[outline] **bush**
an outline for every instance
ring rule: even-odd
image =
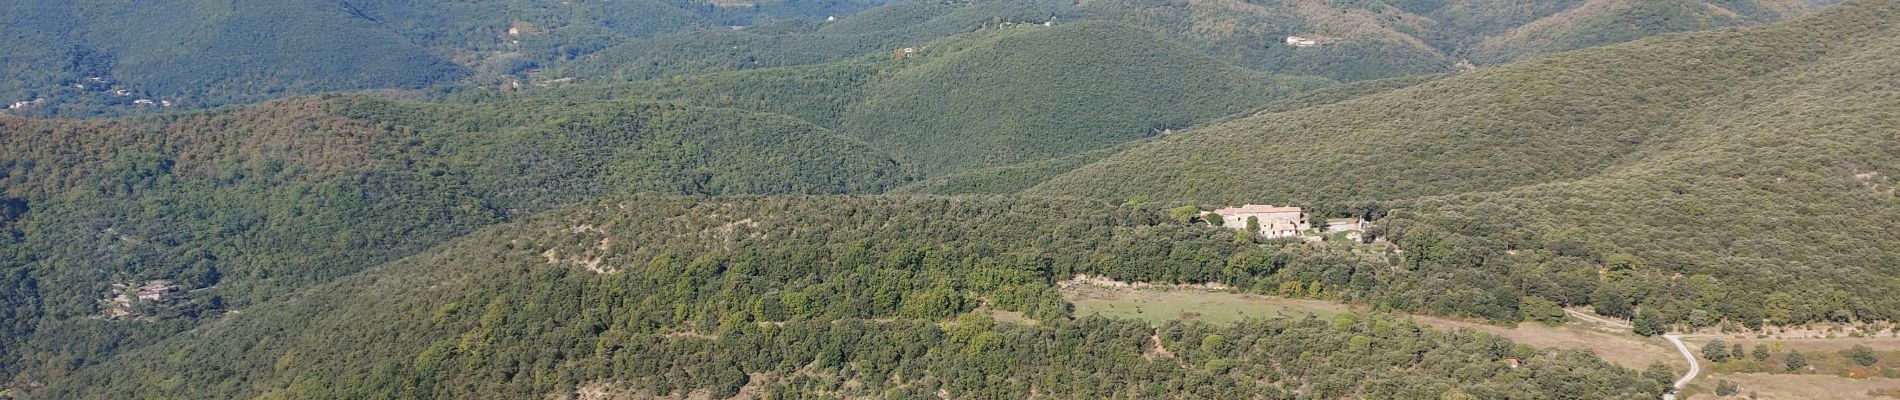
[[[1711,341],[1702,347],[1702,351],[1704,358],[1717,363],[1727,361],[1731,356],[1728,345],[1726,342],[1718,338]]]
[[[1808,362],[1805,355],[1804,355],[1798,351],[1792,351],[1791,349],[1784,362],[1789,371],[1797,371],[1807,366]]]
[[[1843,350],[1839,353],[1849,360],[1861,366],[1871,366],[1878,362],[1878,358],[1871,348],[1864,345],[1856,345],[1849,349]]]
[[[1725,380],[1718,380],[1715,390],[1715,395],[1724,397],[1731,396],[1738,394],[1740,388],[1738,383],[1723,379]]]

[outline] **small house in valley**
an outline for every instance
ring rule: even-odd
[[[1258,205],[1250,204],[1239,207],[1232,207],[1215,210],[1214,213],[1220,216],[1224,227],[1241,230],[1247,229],[1250,217],[1259,223],[1258,234],[1263,237],[1274,238],[1299,236],[1301,232],[1311,228],[1306,215],[1300,207],[1281,207],[1270,205]]]

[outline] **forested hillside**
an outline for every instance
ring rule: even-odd
[[[1323,78],[1270,75],[1227,65],[1155,34],[1117,23],[1086,22],[1054,26],[1018,25],[956,35],[903,55],[879,54],[820,64],[648,80],[629,84],[562,87],[502,96],[551,105],[595,99],[636,97],[718,107],[731,107],[796,116],[867,142],[930,175],[972,168],[1037,161],[1105,148],[1248,110],[1268,101],[1332,83]],[[480,99],[483,95],[460,96],[462,100]]]
[[[1033,26],[929,46],[906,60],[914,63],[867,88],[859,106],[846,110],[842,130],[865,139],[931,172],[1040,160],[1072,154],[1158,134],[1241,111],[1301,88],[1323,85],[1323,80],[1271,76],[1226,65],[1152,34],[1120,24],[1082,23],[1050,28]]]
[[[733,110],[633,102],[605,102],[551,109],[507,102],[467,105],[408,102],[353,96],[276,101],[256,107],[115,121],[58,121],[0,117],[0,204],[5,204],[4,271],[0,301],[7,315],[0,367],[8,374],[40,369],[49,379],[118,349],[146,343],[232,309],[252,306],[425,248],[483,226],[598,195],[638,192],[693,194],[877,192],[908,180],[905,169],[861,144],[793,118]]]
[[[1042,21],[1050,15],[1050,9],[1030,2],[1008,0],[984,1],[912,1],[896,2],[855,15],[823,23],[767,25],[738,30],[693,32],[619,44],[553,68],[550,75],[590,80],[603,78],[630,80],[823,63],[869,54],[886,55],[904,47],[921,47],[933,41],[995,25],[1002,21]]]
[[[1661,34],[1772,22],[1805,14],[1809,8],[1802,0],[1719,1],[1697,0],[1592,0],[1583,2],[1574,8],[1530,22],[1506,32],[1487,38],[1471,47],[1470,57],[1476,63],[1498,63],[1529,56],[1605,44],[1624,42]]]
[[[20,0],[0,4],[0,398],[58,398],[1045,398],[1656,398],[1675,375],[1662,363],[1638,373],[1577,350],[1536,349],[1473,331],[1431,329],[1392,311],[1507,324],[1563,314],[1557,304],[1630,319],[1639,332],[1900,320],[1900,170],[1900,1],[1801,0],[846,0],[88,1]],[[1082,315],[1055,288],[1078,275],[1351,303],[1367,314],[1155,324]],[[1227,229],[1196,211],[1249,203],[1304,206],[1315,225],[1342,217],[1367,221],[1363,234],[1271,239]]]
[[[444,246],[306,292],[293,299],[253,308],[80,373],[38,393],[63,398],[114,397],[472,397],[709,396],[933,398],[1115,397],[1310,397],[1436,398],[1442,396],[1569,398],[1651,398],[1669,377],[1639,374],[1578,351],[1539,350],[1468,330],[1444,333],[1387,315],[1259,320],[1228,326],[1174,323],[1155,329],[1142,322],[1087,317],[1073,320],[1051,283],[1078,272],[1145,280],[1243,279],[1281,260],[1303,265],[1312,255],[1234,244],[1227,230],[1174,223],[1157,207],[1122,207],[1063,199],[864,197],[678,198],[644,196],[594,202],[482,231]],[[985,310],[1021,310],[1042,323],[997,322]],[[1523,369],[1506,366],[1505,357],[1522,360]]]
[[[1896,199],[1900,94],[1894,90],[1900,3],[1866,1],[1849,3],[1789,24],[1654,39],[1569,53],[1456,76],[1356,100],[1229,121],[1141,144],[1026,191],[1111,199],[1308,204],[1342,212],[1353,204],[1381,201],[1395,218],[1382,225],[1423,279],[1394,289],[1429,309],[1458,309],[1460,294],[1493,284],[1517,287],[1564,304],[1593,304],[1603,313],[1706,325],[1726,319],[1741,324],[1900,319],[1893,291],[1900,251],[1890,233],[1900,229],[1900,199]]]
[[[698,73],[810,64],[922,45],[957,34],[1004,26],[1110,21],[1143,28],[1182,42],[1222,62],[1270,73],[1323,76],[1343,82],[1453,71],[1464,61],[1488,64],[1596,45],[1617,43],[1660,34],[1771,22],[1804,14],[1816,6],[1799,0],[1671,0],[1665,1],[1577,0],[1499,1],[1492,0],[1374,1],[1290,0],[1259,2],[1225,0],[1184,2],[1141,0],[1094,1],[1074,3],[1017,0],[905,1],[815,26],[800,25],[791,30],[768,26],[733,32],[697,32],[621,44],[556,68],[555,75],[578,78],[640,79]],[[1285,42],[1290,35],[1313,39],[1316,45],[1301,47]]]
[[[1309,84],[1226,66],[1146,33],[1121,26],[1092,23],[991,31],[960,38],[903,60],[872,56],[819,65],[654,80],[617,86],[575,86],[512,93],[473,91],[438,101],[404,101],[362,96],[303,98],[237,109],[111,121],[5,120],[6,198],[14,241],[8,284],[32,289],[8,293],[11,341],[5,354],[10,372],[45,369],[51,375],[186,328],[225,310],[243,308],[417,250],[478,227],[587,198],[614,193],[854,193],[883,191],[923,174],[990,161],[1026,161],[1093,149],[1241,110]],[[1000,67],[958,76],[978,83],[965,105],[946,103],[926,91],[955,84],[919,70],[954,71],[984,61]],[[1022,110],[1041,110],[1035,125],[1000,126],[995,123],[1027,118]],[[1068,65],[1116,79],[1079,81]],[[929,113],[931,125],[880,122],[916,118]],[[157,291],[156,299],[140,299],[140,291]]]

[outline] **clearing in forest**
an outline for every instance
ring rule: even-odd
[[[1880,378],[1851,379],[1832,375],[1808,375],[1753,373],[1737,373],[1733,374],[1713,374],[1699,378],[1680,393],[1695,398],[1714,397],[1713,390],[1718,380],[1729,380],[1739,384],[1739,396],[1729,398],[1747,398],[1751,392],[1759,399],[1831,399],[1852,400],[1865,399],[1869,400],[1880,399],[1891,400],[1900,396],[1900,379]]]
[[[1158,325],[1171,320],[1194,320],[1217,324],[1226,324],[1246,318],[1303,317],[1310,314],[1325,318],[1343,312],[1365,312],[1364,308],[1331,301],[1288,298],[1238,293],[1201,288],[1122,284],[1109,286],[1071,282],[1061,289],[1063,297],[1075,305],[1074,316],[1097,314],[1105,317],[1143,320]],[[1488,333],[1533,346],[1555,348],[1579,348],[1589,350],[1608,361],[1630,368],[1642,369],[1653,362],[1663,362],[1679,368],[1686,368],[1675,349],[1658,338],[1643,338],[1632,334],[1608,332],[1580,323],[1552,326],[1523,322],[1514,328],[1442,317],[1413,315],[1413,319],[1421,324],[1441,329],[1467,328]]]
[[[1228,324],[1248,317],[1265,318],[1289,317],[1296,318],[1312,314],[1324,317],[1351,310],[1348,306],[1329,301],[1294,299],[1187,288],[1143,287],[1110,287],[1091,285],[1069,285],[1062,290],[1064,297],[1075,305],[1074,315],[1081,316],[1096,314],[1111,318],[1143,320],[1158,325],[1170,320],[1192,320],[1218,324]]]

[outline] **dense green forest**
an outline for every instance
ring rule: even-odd
[[[1670,328],[1900,320],[1900,224],[1900,27],[1900,5],[1887,1],[1761,0],[1104,0],[1081,2],[1030,0],[780,0],[123,2],[29,0],[0,4],[0,109],[0,147],[0,398],[583,398],[593,396],[820,398],[1655,398],[1675,375],[1664,366],[1629,371],[1580,350],[1536,349],[1472,331],[1430,329],[1393,312],[1419,312],[1511,324],[1563,304]],[[1080,274],[1157,283],[1223,283],[1238,292],[1352,302],[1369,314],[1158,325],[1074,314],[1055,284]],[[1299,204],[1318,217],[1369,219],[1364,241],[1264,240],[1169,213],[1246,203]]]
[[[1323,80],[1269,76],[1226,65],[1143,31],[1112,23],[1079,23],[1050,28],[1034,26],[924,48],[911,58],[918,64],[894,73],[865,92],[860,106],[846,110],[843,129],[931,172],[1041,160],[1101,148],[1231,114],[1303,88],[1325,84]]]
[[[1234,112],[1294,90],[1296,84],[1211,62],[1140,31],[1107,24],[1080,24],[1056,28],[989,32],[964,39],[972,45],[908,59],[864,58],[835,63],[658,80],[611,86],[578,86],[509,93],[470,90],[435,102],[352,95],[303,98],[241,108],[110,121],[6,119],[4,191],[12,211],[8,285],[34,288],[8,293],[9,345],[4,354],[9,372],[46,369],[50,375],[188,328],[226,309],[240,309],[416,251],[479,227],[587,198],[618,193],[649,192],[692,194],[879,192],[909,181],[927,170],[906,158],[888,156],[902,141],[875,141],[854,128],[903,113],[934,112],[963,118],[960,131],[938,129],[935,134],[1024,145],[1010,147],[940,146],[933,155],[947,159],[1052,157],[1150,134],[1151,126],[1188,123]],[[1076,66],[1129,76],[1122,83],[1172,70],[1187,74],[1154,81],[1134,92],[1111,82],[1062,85],[1046,90],[1091,101],[1046,117],[1074,122],[1076,126],[1044,132],[991,131],[976,120],[1001,120],[1048,97],[1009,98],[1011,93],[1052,86],[995,85],[967,94],[1000,101],[982,114],[906,93],[915,69],[954,67],[969,56],[991,60],[1033,57],[1031,48],[993,49],[1000,40],[1080,42],[1074,51],[1109,50],[1108,43],[1084,40],[1095,34],[1159,44],[1145,59],[1122,51],[1076,58]],[[994,70],[992,75],[1075,83],[1056,63]],[[1232,73],[1231,92],[1183,84],[1187,76]],[[113,300],[149,284],[165,288],[157,301]],[[1170,109],[1153,106],[1171,93],[1194,107]],[[1095,112],[1118,109],[1129,113],[1093,118]],[[1029,134],[1066,135],[1060,140],[1039,139]],[[129,324],[100,318],[149,321]]]
[[[903,167],[860,144],[794,118],[733,110],[633,102],[606,102],[577,107],[543,108],[522,104],[455,105],[408,102],[357,96],[337,96],[274,102],[251,108],[104,122],[39,120],[0,117],[0,193],[5,193],[5,288],[7,321],[2,366],[8,374],[38,368],[51,375],[95,361],[92,357],[159,338],[227,310],[247,307],[426,248],[479,227],[599,195],[639,192],[692,194],[876,192],[911,179]],[[147,284],[169,284],[159,299],[113,302],[114,295]]]
[[[149,348],[129,352],[38,392],[53,397],[229,398],[257,396],[295,398],[538,397],[571,398],[587,393],[708,396],[934,398],[1020,398],[1036,396],[1106,398],[1202,397],[1539,398],[1654,398],[1670,376],[1618,368],[1584,352],[1535,349],[1472,331],[1441,332],[1386,314],[1253,321],[1227,326],[1173,323],[1159,327],[1092,316],[1073,320],[1051,283],[1077,272],[1154,281],[1244,280],[1282,268],[1306,268],[1329,264],[1320,253],[1235,244],[1230,231],[1168,220],[1164,209],[1058,199],[886,197],[679,198],[644,196],[592,202],[479,232],[446,245],[306,291],[292,300],[255,307]],[[1019,310],[1043,322],[1030,325],[996,322],[980,309]],[[1505,358],[1523,359],[1524,368],[1510,369]]]
[[[941,174],[971,168],[1039,161],[1109,147],[1247,110],[1265,102],[1332,83],[1324,78],[1275,76],[1226,65],[1165,38],[1124,24],[1086,22],[1048,27],[1037,25],[1005,27],[952,36],[903,57],[881,54],[819,64],[657,79],[618,85],[588,85],[525,91],[499,98],[555,104],[596,99],[639,97],[709,106],[738,108],[796,116],[864,141],[927,174]],[[450,97],[465,101],[496,96],[487,92]]]
[[[1384,232],[1402,247],[1413,271],[1431,277],[1386,290],[1437,311],[1508,306],[1509,300],[1481,302],[1483,281],[1513,286],[1564,304],[1591,304],[1610,316],[1649,314],[1663,321],[1693,324],[1878,320],[1900,319],[1900,305],[1893,296],[1897,247],[1891,236],[1900,215],[1894,176],[1900,173],[1893,81],[1900,11],[1892,2],[1857,2],[1836,7],[1796,23],[1662,38],[1575,52],[1455,76],[1339,103],[1237,119],[1141,144],[1029,189],[1025,193],[1149,201],[1294,203],[1343,212],[1349,205],[1377,200],[1393,210]]]

